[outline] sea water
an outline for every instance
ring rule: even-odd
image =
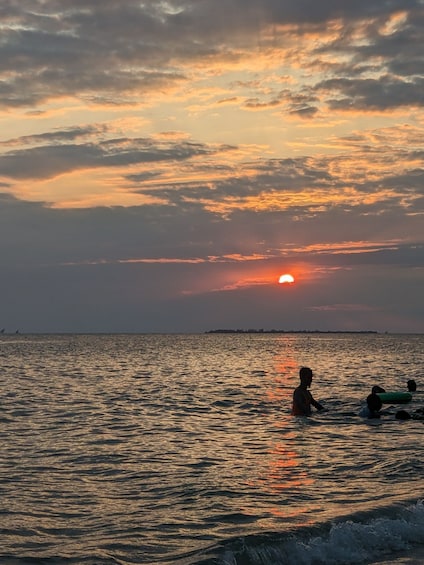
[[[394,415],[400,407],[412,412],[424,406],[424,335],[344,334],[216,333],[197,335],[0,335],[0,561],[1,565],[36,564],[232,564],[276,564],[419,563],[424,561],[424,476],[423,453],[424,422],[419,420],[398,421]],[[357,415],[374,383],[390,391],[406,391],[408,379],[416,379],[418,389],[408,406],[384,406],[387,413],[378,420],[365,420]],[[311,392],[327,409],[310,417],[292,417],[290,412],[293,389],[298,385],[299,366],[309,366],[315,371]]]

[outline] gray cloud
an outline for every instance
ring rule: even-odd
[[[321,23],[335,19],[343,19],[348,20],[375,17],[406,10],[419,9],[422,4],[417,0],[407,0],[403,3],[402,0],[374,0],[370,1],[364,0],[340,2],[333,0],[325,0],[318,3],[313,0],[304,0],[300,2],[295,0],[282,1],[274,0],[265,0],[262,4],[265,12],[268,12],[271,16],[270,20],[284,23],[289,22],[293,22],[300,23],[304,22],[311,23]]]
[[[359,107],[378,104],[375,98],[386,92],[393,97],[392,106],[405,104],[407,100],[422,103],[421,95],[413,94],[413,89],[422,90],[414,75],[422,70],[422,45],[421,36],[423,12],[420,1],[407,0],[333,2],[257,0],[227,0],[151,2],[143,4],[133,1],[123,3],[94,1],[66,3],[62,1],[38,2],[9,1],[0,12],[3,25],[0,49],[0,103],[3,107],[36,106],[52,98],[68,95],[80,97],[95,103],[131,103],[134,95],[168,88],[187,80],[186,67],[195,60],[243,57],[243,46],[250,46],[255,33],[259,44],[268,42],[261,35],[261,29],[274,24],[293,25],[292,33],[301,35],[309,30],[302,26],[319,26],[325,32],[327,22],[338,19],[346,23],[339,37],[325,50],[350,54],[349,76],[363,64],[363,73],[376,60],[383,59],[387,71],[405,77],[405,82],[393,77],[387,86],[378,81],[373,86],[374,95],[359,97]],[[398,12],[406,12],[408,17],[397,29],[387,36],[382,35],[377,24]],[[351,27],[356,19],[370,19],[365,41],[357,45]],[[293,113],[310,116],[317,111],[314,105],[301,103],[287,110]],[[327,88],[347,90],[349,86],[336,80],[325,83]],[[267,102],[251,101],[256,107],[280,104],[279,98]],[[353,94],[340,104],[354,106],[357,100]],[[237,55],[234,47],[241,47]],[[337,67],[333,71],[337,77]]]
[[[276,159],[239,163],[236,170],[225,164],[225,153],[234,148],[225,145],[217,146],[185,141],[171,141],[161,142],[147,138],[125,138],[103,139],[104,128],[93,126],[59,131],[14,139],[4,142],[5,147],[18,146],[0,156],[0,175],[18,181],[24,179],[44,179],[83,169],[95,169],[122,168],[122,177],[128,191],[152,197],[170,205],[189,209],[204,210],[234,200],[226,214],[249,197],[267,196],[282,201],[276,208],[283,208],[284,193],[302,193],[335,191],[354,190],[359,194],[386,194],[364,208],[369,211],[377,204],[381,215],[385,210],[397,208],[403,213],[405,209],[418,213],[424,211],[420,208],[423,172],[415,164],[423,158],[423,152],[416,150],[421,139],[411,130],[401,150],[394,147],[390,150],[370,146],[367,137],[354,136],[344,138],[344,143],[350,143],[354,148],[356,156],[346,155]],[[344,180],[342,171],[354,159],[368,163],[373,152],[380,162],[386,163],[387,171],[380,174],[379,178],[368,179],[365,173],[358,172],[355,179]],[[312,201],[310,205],[299,206],[293,203],[286,207],[295,216],[314,213],[318,205],[323,210],[332,208],[331,199],[318,204]],[[185,166],[184,182],[179,182],[177,177],[169,181],[165,175],[177,162]],[[204,183],[189,178],[203,176],[207,177],[212,172],[219,173],[221,178]],[[391,172],[394,150],[398,167],[403,163],[401,172]],[[160,167],[154,170],[136,169],[150,164]],[[204,159],[197,161],[198,156],[213,160],[205,164]],[[383,147],[393,141],[382,138]],[[349,201],[334,206],[349,207]],[[357,202],[354,209],[361,210],[361,205]],[[81,144],[72,143],[80,136]],[[130,164],[133,172],[126,172]],[[45,145],[46,141],[57,143]]]
[[[385,110],[403,106],[422,106],[424,103],[424,96],[423,92],[424,82],[424,78],[419,78],[408,81],[398,79],[391,77],[385,76],[378,79],[332,79],[318,84],[316,89],[323,89],[327,91],[337,91],[341,94],[342,98],[336,99],[328,99],[330,109]]]
[[[82,126],[61,130],[57,130],[50,132],[46,132],[38,134],[22,136],[17,138],[0,141],[0,146],[10,147],[17,146],[36,145],[48,143],[60,144],[78,139],[83,138],[97,134],[101,134],[106,133],[108,129],[106,125],[93,125]]]
[[[183,142],[170,144],[158,143],[148,139],[132,139],[120,138],[92,143],[43,145],[25,149],[17,149],[0,155],[0,175],[17,179],[34,178],[49,178],[60,174],[85,168],[114,167],[122,167],[130,165],[153,162],[186,160],[199,155],[213,154],[216,150],[199,143]],[[67,132],[47,134],[23,137],[22,142],[25,146],[29,142],[49,140],[63,141],[83,134],[77,129]],[[13,140],[4,144],[16,144],[18,140]],[[226,151],[224,146],[220,149]],[[88,134],[88,129],[83,131]]]

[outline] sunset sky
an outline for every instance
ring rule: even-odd
[[[424,53],[424,2],[420,0],[146,0],[3,0],[0,7],[0,327],[10,332],[201,332],[218,328],[306,330],[373,330],[381,332],[424,332]],[[283,273],[293,274],[294,284],[277,283]]]

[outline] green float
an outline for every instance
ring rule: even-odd
[[[412,399],[412,394],[408,392],[386,392],[384,393],[377,393],[381,400],[383,404],[394,403],[409,403]]]

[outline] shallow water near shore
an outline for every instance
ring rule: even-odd
[[[1,526],[0,563],[5,564],[213,563],[252,564],[372,563],[414,563],[400,560],[420,556],[424,543],[424,478],[423,452],[424,422],[419,420],[397,421],[394,416],[399,407],[411,412],[424,406],[424,335],[339,334],[206,334],[202,335],[26,335],[0,336],[1,373],[0,378],[2,456],[0,464]],[[361,405],[375,383],[390,391],[406,391],[406,382],[413,377],[419,386],[408,406],[385,406],[387,413],[379,420],[364,420],[358,416]],[[313,394],[327,409],[308,418],[290,416],[291,397],[302,364],[314,369]]]

